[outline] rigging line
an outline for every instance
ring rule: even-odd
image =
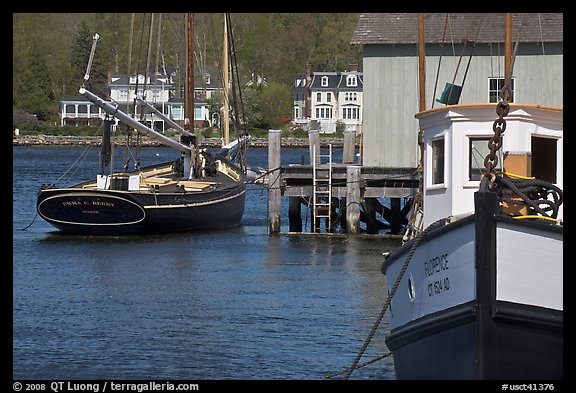
[[[132,64],[132,48],[133,44],[134,26],[134,18],[135,16],[133,12],[131,15],[131,19],[129,39],[128,59],[127,70],[127,100],[129,96],[131,82]],[[129,112],[130,107],[128,104],[127,112]]]
[[[158,20],[158,26],[157,41],[156,56],[156,60],[155,71],[157,76],[159,72],[159,65],[160,51],[161,35],[161,31],[162,23],[161,25],[162,17],[163,13],[159,13]]]
[[[484,17],[483,13],[478,22],[478,25],[476,37],[472,44],[472,48],[470,53],[469,58],[462,82],[461,88],[462,87],[463,89],[467,75],[473,55],[475,47],[479,37],[480,33],[480,28],[482,25],[482,21]]]
[[[146,96],[148,88],[148,80],[150,63],[152,43],[153,32],[153,28],[155,13],[151,13],[149,28],[148,33],[147,56],[146,61],[144,85],[143,100],[146,100]],[[143,114],[143,116],[145,112],[145,108]]]
[[[541,18],[541,14],[539,13],[537,14],[538,18],[538,22],[539,26],[541,43],[542,49],[543,59],[546,59],[545,47],[544,42],[542,25]],[[552,97],[551,85],[549,77],[548,68],[549,67],[545,67],[544,70],[546,82],[546,87],[548,91],[549,97],[550,101]]]
[[[224,81],[224,72],[222,68],[222,64],[221,59],[222,48],[217,48],[215,34],[212,34],[212,45],[213,55],[216,60],[216,63],[218,72],[218,76],[221,83]],[[227,86],[222,86],[221,90],[222,92],[222,97],[224,102],[223,105],[226,105],[229,101],[228,91]],[[213,14],[211,14],[210,19],[212,26],[212,31],[216,31],[215,27],[215,23]],[[229,119],[223,119],[223,115],[220,118],[220,126],[223,131],[224,124],[223,122]]]
[[[25,227],[20,229],[21,230],[26,230],[30,227],[32,226],[39,214],[38,213],[37,211],[31,222]]]
[[[452,49],[452,56],[455,57],[456,57],[456,51],[454,41],[454,39],[452,27],[450,19],[448,21],[448,30],[450,34],[450,37]]]
[[[432,103],[432,108],[434,108],[434,104],[435,102],[434,97],[436,97],[438,81],[439,79],[440,67],[442,58],[443,50],[448,23],[449,13],[447,13],[446,16],[445,24],[440,49],[440,53],[438,63],[434,89]]]
[[[502,88],[500,91],[500,97],[506,100],[506,104],[513,101],[513,93],[511,84],[512,82],[512,76],[513,70],[518,48],[521,35],[521,31],[523,23],[524,17],[523,13],[518,30],[517,40],[516,40],[510,63],[509,70],[505,70],[506,75],[511,79],[505,80]],[[506,93],[506,97],[504,96]]]
[[[230,14],[227,14],[228,26],[229,44],[231,52],[233,76],[232,86],[233,90],[234,106],[234,113],[237,125],[237,137],[240,144],[240,142],[242,137],[246,135],[246,132],[241,127],[246,124],[245,113],[245,109],[243,104],[242,91],[240,83],[239,70],[237,60],[235,43],[231,21]],[[239,148],[240,160],[241,167],[244,171],[246,164],[246,152],[247,146],[241,144]],[[238,93],[238,97],[236,96],[236,92]],[[239,105],[241,109],[237,109]]]
[[[133,108],[133,115],[135,118],[136,112],[136,98],[138,94],[139,82],[139,76],[140,68],[141,64],[142,52],[144,46],[143,42],[144,38],[144,31],[146,15],[145,13],[142,19],[142,23],[140,39],[139,52],[137,58],[137,64],[135,72],[136,78],[134,93]]]
[[[70,180],[76,173],[81,164],[85,161],[89,151],[93,147],[88,144],[83,150],[77,158],[74,163],[72,163],[68,169],[58,178],[54,181],[54,185],[55,184],[61,181],[64,177],[68,175],[68,178],[64,182],[65,184],[71,181]],[[94,136],[99,132],[100,128],[95,131]],[[70,170],[72,172],[69,174]]]
[[[396,292],[402,278],[422,238],[431,230],[435,229],[446,222],[446,218],[442,218],[431,224],[413,239],[413,243],[408,252],[405,260],[399,272],[383,307],[377,319],[357,356],[351,366],[346,371],[344,378],[347,380],[351,374],[358,366],[357,366],[381,322]]]
[[[510,67],[510,71],[509,74],[512,78],[512,74],[519,44],[520,39],[521,35],[521,31],[523,23],[524,18],[524,14],[522,14],[522,19],[521,17],[520,25],[518,30],[518,34],[514,49],[512,56]]]

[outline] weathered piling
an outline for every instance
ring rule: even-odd
[[[344,135],[343,153],[342,162],[344,164],[351,164],[355,162],[355,157],[356,135],[356,131],[345,130]]]
[[[269,130],[268,155],[268,165],[269,170],[268,179],[268,210],[269,232],[271,234],[280,232],[281,222],[281,190],[280,185],[281,149],[281,130]]]
[[[313,163],[320,164],[320,153],[321,151],[319,130],[310,130],[309,132],[308,130],[309,140],[310,161],[310,165],[313,165]]]
[[[346,204],[346,232],[350,234],[355,234],[359,233],[361,192],[361,185],[360,181],[361,177],[361,166],[354,165],[346,166],[347,203]]]

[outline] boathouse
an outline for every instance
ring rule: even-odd
[[[312,232],[331,231],[337,226],[346,233],[359,233],[361,221],[366,233],[384,233],[399,234],[408,223],[407,217],[420,186],[420,162],[419,129],[415,115],[421,110],[461,103],[496,103],[504,81],[504,19],[501,14],[482,13],[446,14],[424,14],[423,68],[420,61],[418,43],[418,13],[413,13],[360,14],[350,44],[363,46],[363,81],[361,133],[358,138],[345,134],[343,159],[341,163],[322,162],[322,157],[332,156],[321,150],[318,140],[318,130],[310,129],[310,164],[284,166],[269,176],[269,226],[271,232],[278,232],[280,227],[280,196],[289,196],[289,211],[290,231],[300,231],[302,227],[300,219],[303,206],[311,212]],[[513,101],[563,107],[563,14],[514,14],[514,31],[521,31],[520,37],[512,37],[517,44],[512,86]],[[272,169],[280,167],[278,130],[270,130],[269,164]],[[462,173],[470,173],[475,163],[470,161]],[[423,69],[424,83],[420,83],[419,72]],[[470,144],[469,150],[479,145]]]
[[[415,115],[419,110],[418,13],[367,13],[360,14],[350,44],[363,46],[364,97],[362,161],[364,165],[383,167],[417,167],[419,162],[418,125]],[[425,100],[427,109],[451,103],[496,103],[504,78],[504,19],[502,14],[486,13],[425,13],[424,18],[425,68]],[[513,18],[514,31],[521,31],[520,37],[511,37],[514,43],[519,42],[512,77],[513,101],[562,107],[563,103],[563,15],[559,13],[514,13]],[[454,85],[449,103],[445,92],[447,84]]]

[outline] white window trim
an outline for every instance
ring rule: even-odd
[[[448,170],[447,153],[449,148],[448,143],[448,139],[444,133],[432,139],[428,140],[426,151],[426,160],[427,174],[426,189],[429,190],[448,189]],[[433,184],[433,180],[432,163],[433,157],[432,150],[432,143],[442,139],[444,142],[444,178],[442,183]]]

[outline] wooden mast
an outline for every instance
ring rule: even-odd
[[[424,22],[424,14],[419,12],[418,17],[418,44],[419,66],[419,111],[423,111],[426,110],[425,87],[425,45]]]
[[[512,98],[511,84],[512,70],[512,13],[506,13],[505,16],[505,80],[504,82],[507,89],[504,90],[504,95],[503,99],[507,102],[510,102]]]
[[[418,131],[418,143],[420,155],[419,162],[417,169],[418,177],[418,190],[413,200],[410,217],[408,219],[407,229],[403,237],[403,243],[418,235],[421,231],[422,220],[421,213],[423,206],[423,177],[424,151],[423,130],[421,126]],[[425,44],[424,21],[424,13],[418,13],[418,54],[419,66],[418,70],[419,78],[419,112],[426,111],[425,84]]]
[[[194,133],[194,82],[193,35],[193,13],[186,13],[186,38],[187,42],[186,49],[186,75],[185,98],[185,119],[189,120],[185,122],[185,128]]]
[[[193,31],[193,13],[186,13],[186,71],[185,96],[185,102],[184,113],[185,123],[184,128],[192,134],[191,139],[189,143],[190,147],[189,164],[185,157],[185,168],[189,165],[190,169],[189,174],[189,178],[199,178],[199,172],[198,139],[195,134],[194,129],[195,106],[194,105],[194,65],[193,40],[194,36]]]
[[[228,76],[228,71],[229,67],[228,60],[228,35],[227,16],[228,15],[224,14],[224,21],[223,44],[223,65],[222,69],[223,75],[223,81],[222,85],[223,93],[223,145],[227,145],[229,142],[229,96],[228,87],[229,83]]]

